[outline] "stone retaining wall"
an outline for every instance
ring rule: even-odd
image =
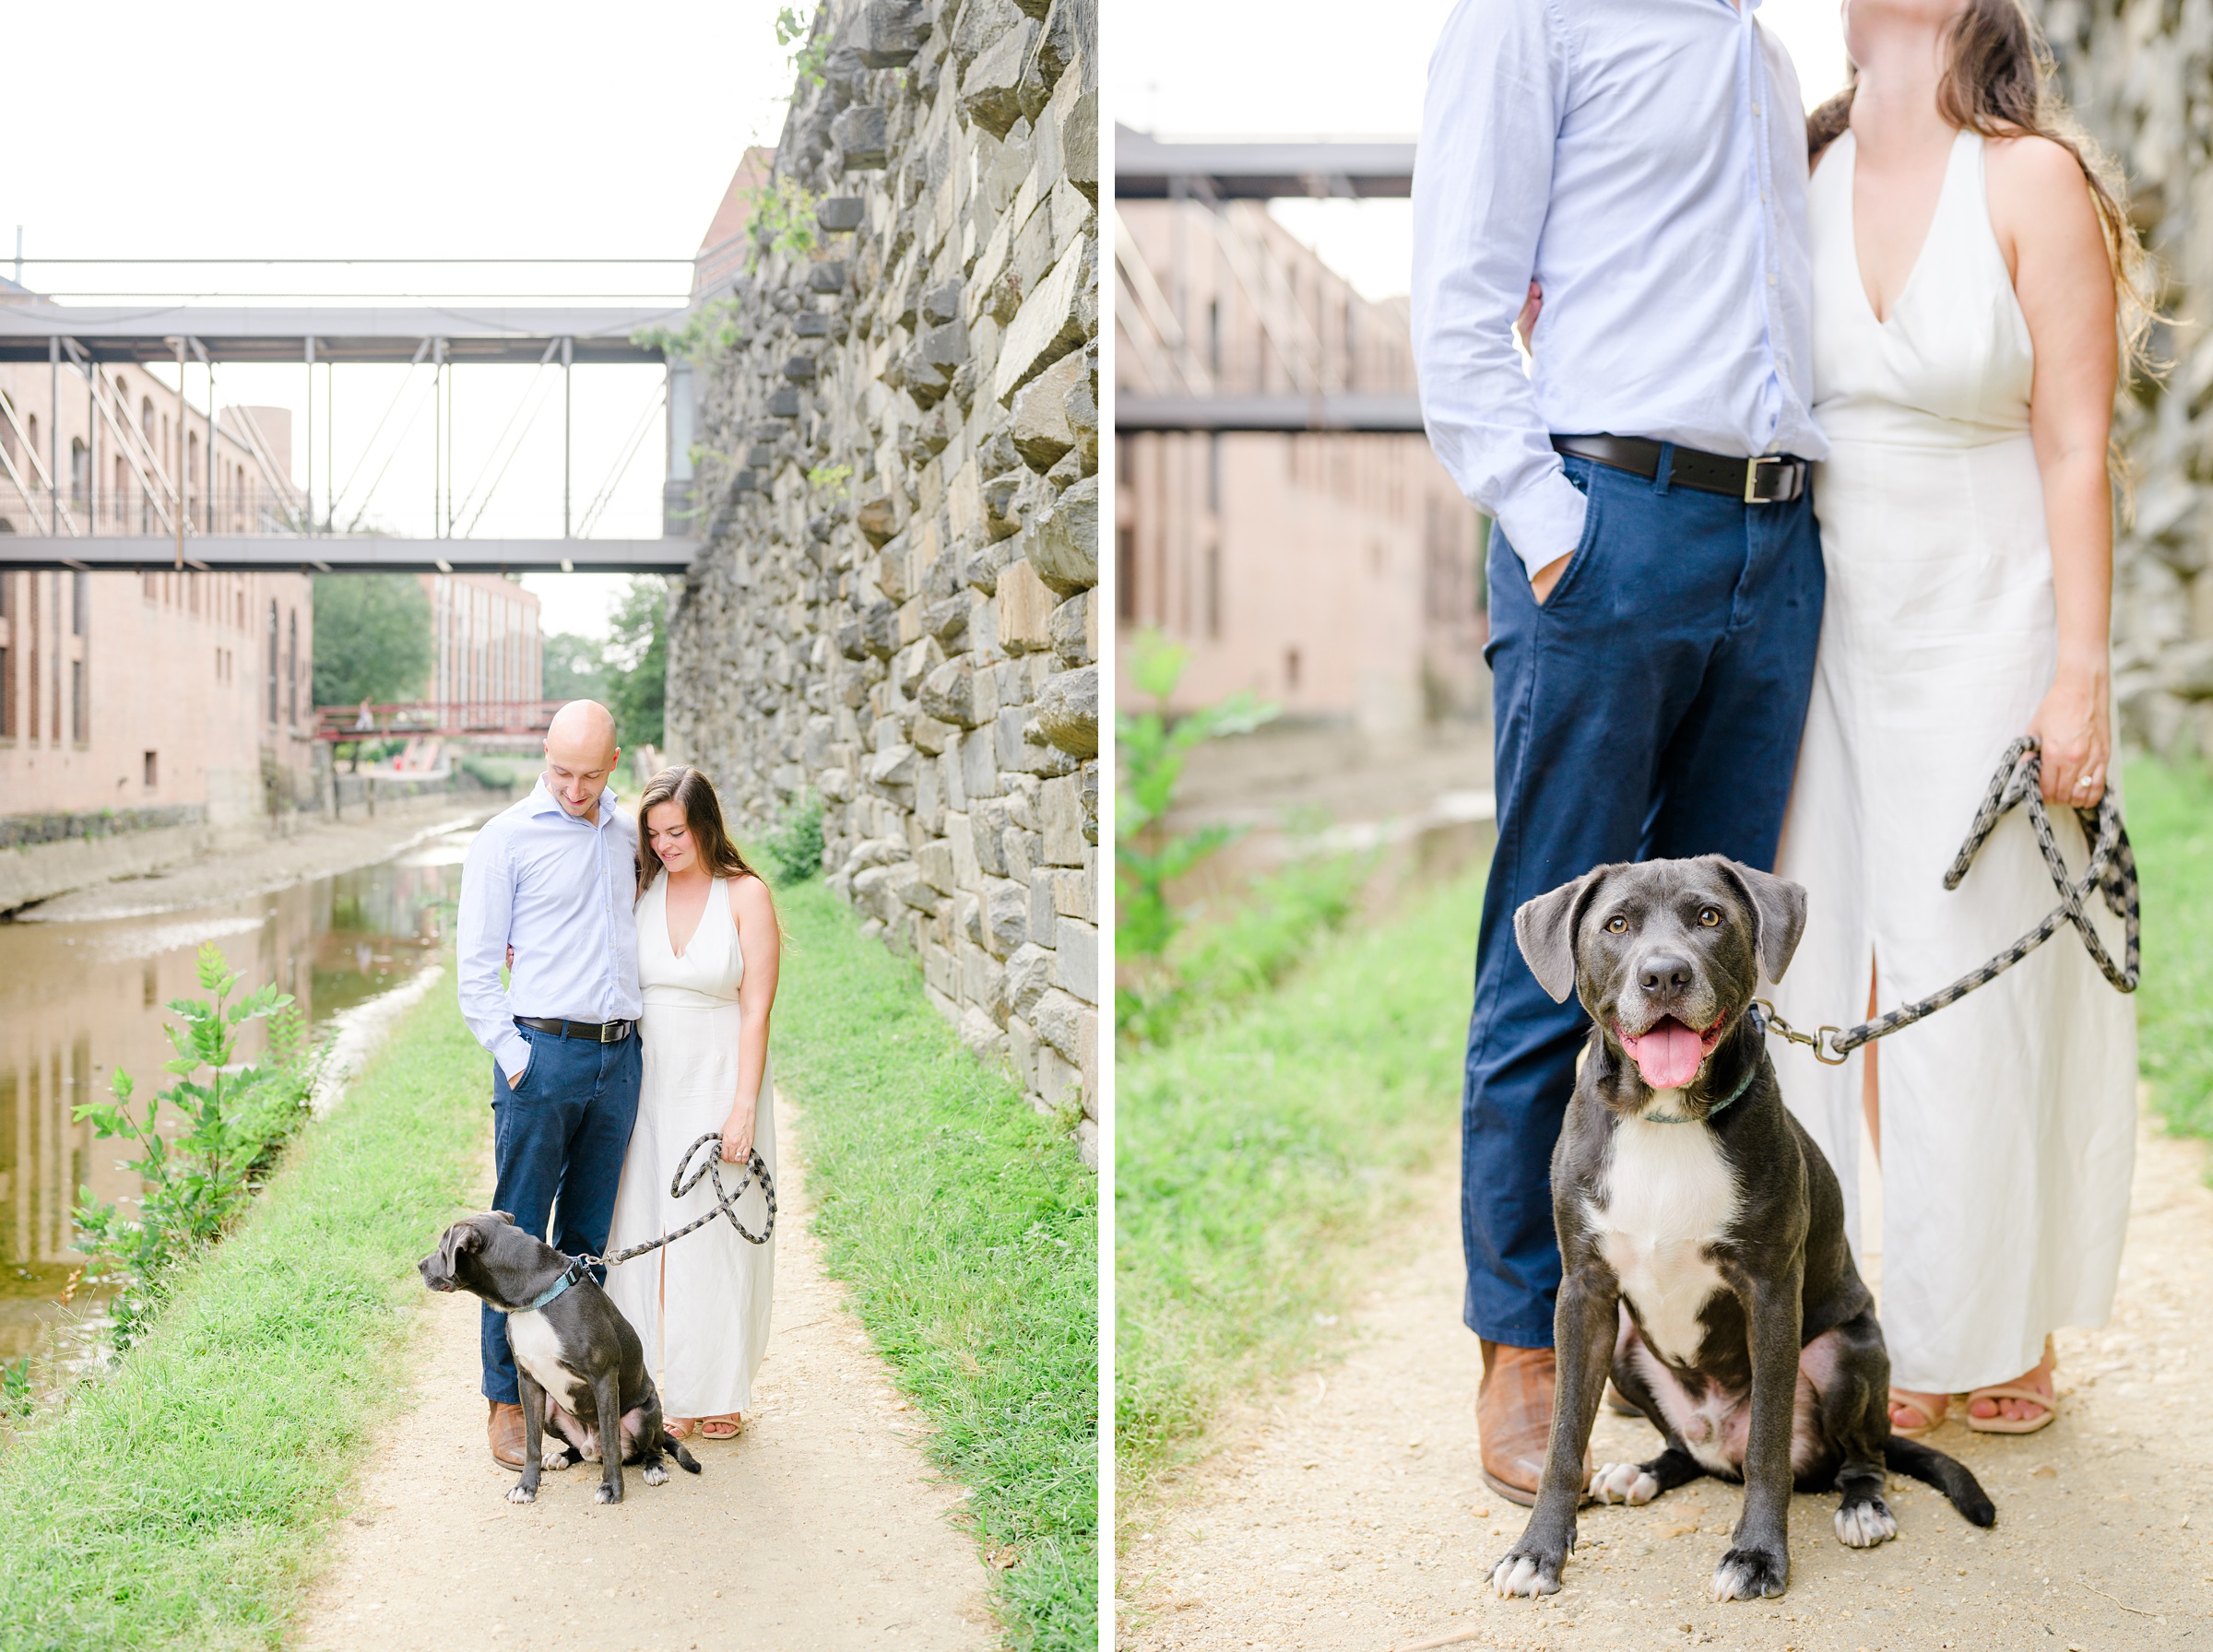
[[[2172,365],[2162,382],[2144,384],[2119,426],[2136,473],[2135,518],[2116,540],[2115,696],[2127,738],[2170,756],[2213,755],[2213,8],[2152,0],[2031,0],[2051,38],[2065,90],[2084,123],[2125,166],[2134,213],[2169,282],[2155,348]]]
[[[1094,0],[840,0],[817,15],[828,50],[819,88],[800,79],[772,171],[781,206],[754,211],[755,264],[727,292],[738,336],[697,370],[698,456],[693,500],[709,548],[672,597],[668,687],[670,754],[709,772],[738,815],[760,824],[819,797],[830,881],[892,945],[918,957],[929,995],[981,1057],[1011,1063],[1038,1106],[1082,1108],[1076,1128],[1087,1157],[1095,1150],[1099,979],[1097,658],[1097,106]],[[793,211],[811,219],[813,246],[773,245]]]

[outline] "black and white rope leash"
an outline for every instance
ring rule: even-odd
[[[2025,803],[2044,860],[2059,896],[2059,903],[2041,922],[1993,959],[1932,995],[1849,1029],[1825,1024],[1807,1033],[1794,1029],[1761,999],[1769,1028],[1788,1041],[1809,1047],[1818,1061],[1840,1065],[1854,1049],[1911,1024],[1960,999],[2012,967],[2066,925],[2073,925],[2105,978],[2121,993],[2134,992],[2140,974],[2140,914],[2136,868],[2116,797],[2110,785],[2095,808],[2074,810],[2093,847],[2082,878],[2073,879],[2059,850],[2041,791],[2039,742],[2028,735],[2012,743],[1999,765],[1967,836],[1943,880],[1946,891],[1956,890],[1999,820],[2017,805]],[[2084,900],[2095,890],[2124,926],[2124,961],[2116,966],[2085,908]]]
[[[776,1215],[776,1198],[773,1177],[757,1149],[751,1152],[745,1174],[734,1192],[726,1192],[720,1177],[720,1132],[710,1131],[698,1138],[686,1150],[670,1182],[670,1198],[682,1198],[704,1177],[712,1177],[716,1197],[715,1207],[678,1230],[601,1257],[586,1253],[574,1258],[562,1278],[572,1282],[594,1266],[616,1266],[661,1247],[708,1224],[719,1215],[727,1219],[741,1238],[756,1245],[766,1244],[774,1233]],[[765,1200],[767,1219],[760,1234],[750,1231],[737,1213],[736,1202],[757,1179]],[[715,1148],[697,1168],[692,1168],[692,1158],[711,1143]]]

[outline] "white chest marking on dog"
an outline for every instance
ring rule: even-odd
[[[559,1338],[542,1312],[534,1310],[510,1314],[507,1317],[508,1339],[517,1363],[567,1411],[577,1413],[576,1395],[586,1390],[583,1383],[561,1363]]]
[[[1702,1338],[1698,1314],[1710,1297],[1728,1286],[1703,1250],[1722,1236],[1738,1209],[1739,1193],[1716,1138],[1701,1125],[1652,1123],[1634,1118],[1620,1122],[1612,1136],[1598,1197],[1588,1203],[1587,1215],[1600,1249],[1636,1309],[1648,1340],[1663,1356],[1686,1366],[1695,1361]],[[1679,1092],[1660,1092],[1651,1105],[1669,1112],[1680,1104]]]

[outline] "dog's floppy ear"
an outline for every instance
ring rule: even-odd
[[[1742,891],[1754,919],[1756,950],[1763,975],[1769,982],[1780,982],[1790,962],[1805,929],[1808,902],[1805,889],[1796,883],[1718,856],[1710,857],[1718,869]]]
[[[509,1225],[514,1225],[515,1220],[512,1214],[504,1211],[494,1210],[488,1213],[489,1218]]]
[[[1602,866],[1568,883],[1522,904],[1514,914],[1514,930],[1521,951],[1538,983],[1556,1002],[1565,1002],[1576,990],[1575,944],[1578,928],[1591,899],[1613,866]]]

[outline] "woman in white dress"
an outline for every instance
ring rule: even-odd
[[[670,1198],[669,1190],[688,1148],[706,1132],[720,1132],[722,1162],[742,1167],[756,1148],[774,1175],[776,1157],[768,1038],[779,962],[781,933],[769,890],[731,844],[713,787],[697,770],[680,766],[657,774],[641,796],[637,950],[642,1002],[643,1079],[636,1121],[626,1155],[608,1247],[616,1251],[673,1231],[715,1209],[712,1179],[704,1177],[683,1198]],[[609,1271],[606,1289],[642,1337],[672,1434],[731,1439],[741,1430],[770,1327],[775,1242],[752,1245],[720,1217],[690,1235]],[[762,1193],[749,1188],[737,1207],[750,1228],[761,1233],[768,1218]]]
[[[2124,336],[2115,314],[2137,315],[2137,247],[2096,155],[2071,131],[2048,83],[2048,57],[2018,0],[1844,0],[1844,28],[1856,83],[1811,119],[1816,164],[1808,201],[1814,287],[1816,410],[1832,447],[1815,486],[1828,583],[1816,681],[1778,871],[1808,888],[1811,921],[1777,1006],[1802,1027],[1917,999],[1992,956],[2041,918],[2055,899],[2024,810],[2003,820],[1956,893],[1940,885],[2005,748],[2025,732],[2041,739],[2041,785],[2072,866],[2088,855],[2073,809],[2095,805],[2111,781],[2109,422]],[[1883,1166],[1882,1314],[1892,1363],[1892,1424],[1903,1434],[1935,1427],[1960,1394],[1969,1428],[2030,1433],[2056,1414],[2049,1332],[2104,1322],[2112,1298],[2132,1175],[2136,1079],[2134,1001],[2111,989],[2072,933],[2064,931],[2007,974],[1834,1069],[1783,1056],[1785,1096],[1840,1172],[1853,1212],[1863,1110]],[[2098,906],[2109,949],[2119,955],[2119,924]]]

